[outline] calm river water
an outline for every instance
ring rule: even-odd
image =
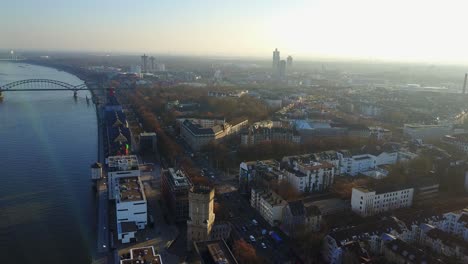
[[[95,109],[92,104],[88,105],[85,99],[86,94],[90,97],[89,91],[79,91],[77,101],[72,96],[72,92],[68,91],[56,92],[6,92],[4,101],[0,105],[0,263],[89,263],[96,246],[94,230],[95,214],[95,203],[90,174],[89,165],[97,159],[97,129]],[[39,66],[8,62],[0,62],[0,85],[18,80],[37,78],[52,79],[75,84],[83,83],[77,77],[58,70]]]

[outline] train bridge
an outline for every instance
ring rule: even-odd
[[[72,91],[76,98],[78,90],[106,90],[109,88],[90,88],[84,83],[76,85],[60,81],[48,79],[27,79],[25,80],[21,80],[5,84],[0,86],[0,99],[2,98],[3,92],[26,91],[36,92],[43,91]]]

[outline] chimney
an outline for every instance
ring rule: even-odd
[[[465,73],[464,83],[463,88],[463,94],[466,94],[466,87],[468,75],[468,73]]]

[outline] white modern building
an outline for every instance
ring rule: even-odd
[[[274,192],[270,190],[261,190],[251,189],[251,206],[256,209],[265,220],[272,226],[282,221],[283,210],[287,203],[284,199]]]
[[[119,178],[128,177],[139,177],[140,173],[138,159],[136,155],[129,155],[127,156],[111,156],[106,159],[108,182],[108,192],[110,200],[114,200],[117,194],[115,188]]]
[[[352,190],[351,205],[352,211],[364,217],[374,215],[383,212],[390,211],[395,209],[408,207],[412,206],[413,200],[413,195],[414,189],[412,188],[396,189],[398,190],[392,189],[387,190],[383,189],[378,191],[370,189],[362,188],[353,188]]]
[[[356,155],[352,155],[347,151],[340,151],[339,154],[341,162],[340,163],[340,174],[347,174],[352,176],[356,176],[361,172],[367,171],[373,169],[377,166],[377,162],[375,156],[368,154]]]
[[[333,184],[335,175],[335,167],[331,163],[325,162],[320,163],[318,162],[313,162],[308,164],[300,163],[296,163],[291,167],[285,168],[285,178],[297,191],[302,192],[318,192],[323,191],[327,189]]]
[[[119,179],[115,187],[116,191],[116,212],[117,222],[134,222],[139,229],[144,229],[147,223],[147,203],[142,184],[139,177],[129,177],[125,178],[119,178]]]
[[[139,165],[137,156],[132,155],[126,156],[109,156],[106,160],[108,175],[108,192],[110,200],[115,200],[116,206],[117,234],[122,243],[129,243],[138,229],[144,229],[147,223],[147,203],[140,177]]]

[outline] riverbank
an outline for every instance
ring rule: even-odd
[[[109,222],[108,217],[109,216],[107,187],[105,183],[105,178],[94,182],[96,209],[95,213],[96,217],[95,233],[96,241],[96,249],[92,256],[92,263],[110,263],[109,258],[110,250],[109,237],[110,237],[108,225]],[[97,161],[105,165],[105,156],[104,135],[105,131],[104,124],[104,114],[101,103],[106,101],[105,97],[106,95],[105,90],[89,90],[92,96],[96,115],[97,129]],[[81,80],[84,81],[89,89],[89,85],[98,85],[99,78],[93,78],[91,74],[74,67],[53,63],[47,63],[35,61],[23,61],[21,62],[39,66],[51,68],[68,73],[77,77]]]

